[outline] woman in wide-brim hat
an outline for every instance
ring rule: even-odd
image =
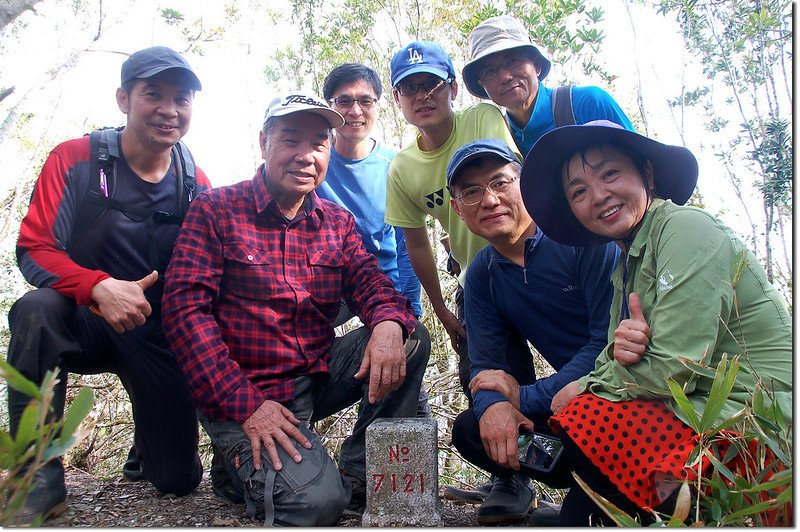
[[[614,286],[609,332],[609,344],[599,355],[593,372],[563,388],[553,399],[551,424],[561,431],[567,448],[580,453],[586,462],[586,475],[601,492],[625,507],[672,510],[664,506],[682,480],[693,476],[684,466],[698,438],[673,400],[666,381],[671,378],[679,384],[700,416],[706,409],[712,378],[692,372],[678,357],[716,368],[722,357],[740,355],[741,366],[733,390],[716,418],[730,419],[750,402],[756,385],[764,385],[786,418],[791,418],[792,363],[791,320],[782,297],[769,282],[756,257],[719,220],[698,208],[683,206],[695,188],[699,169],[695,158],[687,148],[666,145],[624,129],[606,120],[555,129],[535,143],[522,168],[521,189],[526,207],[542,231],[556,241],[577,246],[595,245],[614,240],[624,254],[612,278]],[[570,524],[587,524],[588,513],[598,511],[578,487],[569,492],[561,513]],[[772,524],[781,524],[777,515],[761,516]]]

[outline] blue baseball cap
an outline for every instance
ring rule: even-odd
[[[522,163],[521,159],[513,152],[506,142],[495,138],[484,138],[468,143],[456,150],[451,159],[446,170],[447,186],[449,190],[458,176],[458,174],[465,164],[475,159],[489,156],[498,157],[508,162],[517,162]]]
[[[123,64],[121,70],[121,85],[123,86],[138,79],[145,79],[150,78],[166,70],[173,69],[179,69],[184,75],[190,86],[193,90],[201,90],[202,86],[198,78],[185,58],[170,48],[162,46],[155,46],[134,52]]]
[[[396,52],[390,63],[390,74],[391,84],[394,88],[400,81],[408,76],[418,73],[429,73],[437,76],[445,80],[455,79],[455,70],[449,54],[437,43],[429,41],[414,41]]]

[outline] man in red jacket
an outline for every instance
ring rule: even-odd
[[[189,129],[194,94],[202,85],[184,57],[167,47],[151,47],[134,53],[123,63],[116,101],[128,120],[121,131],[112,130],[64,142],[51,151],[38,178],[28,213],[22,221],[17,247],[17,260],[24,277],[37,288],[23,295],[9,311],[10,339],[8,361],[30,380],[40,383],[48,370],[59,369],[61,375],[53,399],[51,417],[63,416],[68,371],[82,374],[113,372],[119,376],[131,400],[135,425],[135,445],[129,461],[137,467],[124,473],[129,480],[147,479],[162,492],[185,496],[197,487],[203,474],[198,454],[198,427],[187,382],[164,337],[161,321],[163,277],[183,215],[194,195],[210,186],[205,174],[195,167],[187,150],[176,146]],[[35,486],[15,522],[21,524],[62,512],[66,496],[62,461],[53,458],[34,475]],[[29,398],[14,389],[8,389],[10,428],[14,434]],[[98,153],[108,156],[109,165],[97,162]]]

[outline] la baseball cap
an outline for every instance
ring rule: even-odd
[[[390,64],[390,73],[391,85],[394,87],[405,78],[415,73],[429,73],[444,79],[455,79],[455,71],[449,54],[437,43],[429,41],[415,41],[398,50],[393,57]]]

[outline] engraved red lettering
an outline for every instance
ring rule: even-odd
[[[424,474],[421,474],[419,475],[420,479],[420,489],[421,493],[425,493],[425,485]]]
[[[413,487],[414,479],[413,475],[407,474],[402,478],[406,481],[406,486],[404,490],[404,493],[413,493]]]
[[[373,481],[375,485],[373,493],[377,493],[381,488],[384,477],[384,475],[382,474],[373,474]]]
[[[401,459],[402,462],[409,462],[410,460],[409,456],[410,452],[410,448],[403,446],[400,450],[400,454],[404,456]]]
[[[399,462],[400,460],[400,454],[401,450],[400,450],[399,446],[395,445],[396,446],[390,446],[389,449],[389,463],[392,463],[396,461]]]
[[[392,481],[392,492],[395,493],[397,492],[396,479],[396,475],[394,474],[391,475]]]

